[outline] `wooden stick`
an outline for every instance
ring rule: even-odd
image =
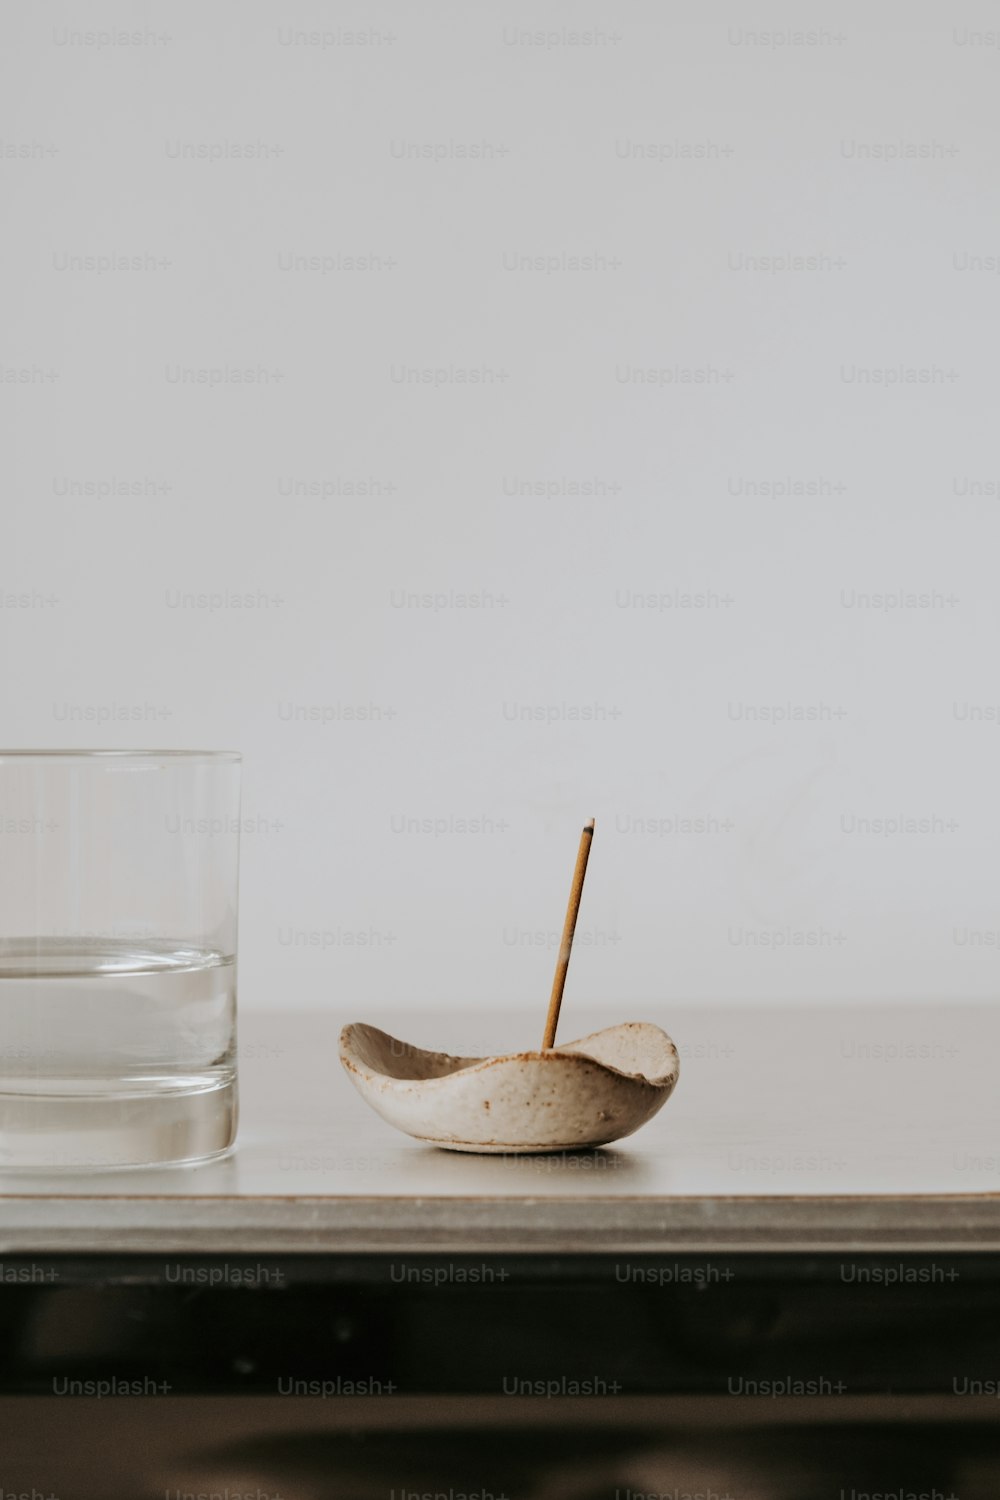
[[[554,1045],[563,994],[581,899],[584,880],[595,827],[595,820],[591,819],[582,831],[551,995],[542,1046],[542,1051],[551,1049]]]

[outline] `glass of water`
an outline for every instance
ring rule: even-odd
[[[236,1040],[236,953],[241,756],[227,751],[0,751],[0,1170],[45,1169],[67,1170],[197,1161],[226,1152],[234,1142],[237,1117]]]

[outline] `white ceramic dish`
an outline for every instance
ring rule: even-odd
[[[631,1021],[547,1050],[489,1057],[458,1057],[417,1048],[367,1024],[346,1025],[340,1036],[340,1059],[354,1086],[383,1119],[412,1136],[447,1149],[483,1153],[536,1153],[602,1146],[633,1133],[660,1109],[672,1092],[679,1074],[679,1057],[673,1042],[657,1025]]]

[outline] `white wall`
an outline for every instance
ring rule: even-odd
[[[1000,677],[997,666],[1000,49],[990,6],[802,6],[546,4],[451,6],[226,3],[96,7],[18,0],[0,14],[0,182],[11,225],[2,242],[4,479],[3,736],[8,744],[241,747],[246,757],[241,952],[243,1005],[314,1005],[370,1016],[403,1003],[544,1005],[580,824],[593,813],[599,823],[567,1001],[655,1010],[676,999],[991,997],[1000,973]],[[265,383],[179,383],[177,370],[267,371]],[[479,595],[482,608],[398,608],[400,594]],[[282,495],[288,480],[335,489],[375,480],[377,494]],[[487,156],[435,161],[397,153],[484,145]],[[819,257],[802,269],[747,269],[745,257]],[[857,819],[919,820],[914,832],[862,833]],[[856,596],[902,593],[929,606],[860,607]],[[790,706],[813,722],[752,722],[749,711]],[[140,43],[74,41],[73,34],[128,27]],[[141,269],[90,270],[80,257],[139,257]],[[259,601],[251,609],[184,602],[227,592]],[[110,480],[138,486],[139,494],[64,493]],[[445,820],[446,833],[394,832],[398,820]],[[554,270],[510,269],[511,257],[554,257]],[[334,270],[287,269],[287,257],[330,258]],[[440,385],[398,377],[423,368],[446,372]],[[624,378],[635,368],[668,372],[657,385]],[[805,491],[769,496],[759,486],[790,480]],[[707,819],[709,831],[677,831],[673,819]]]

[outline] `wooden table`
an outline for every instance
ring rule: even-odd
[[[637,1135],[601,1152],[539,1157],[479,1157],[428,1148],[392,1130],[370,1111],[346,1080],[336,1057],[339,1019],[318,1014],[246,1015],[241,1019],[241,1124],[237,1149],[230,1157],[195,1168],[0,1177],[0,1253],[158,1251],[189,1254],[408,1251],[612,1252],[727,1249],[743,1251],[1000,1249],[1000,1006],[950,1006],[666,1008],[622,1017],[657,1020],[675,1037],[682,1059],[680,1083],[662,1112]],[[385,1030],[419,1044],[463,1054],[522,1047],[537,1018],[512,1016],[378,1017]],[[581,1035],[616,1017],[566,1014],[562,1036]]]

